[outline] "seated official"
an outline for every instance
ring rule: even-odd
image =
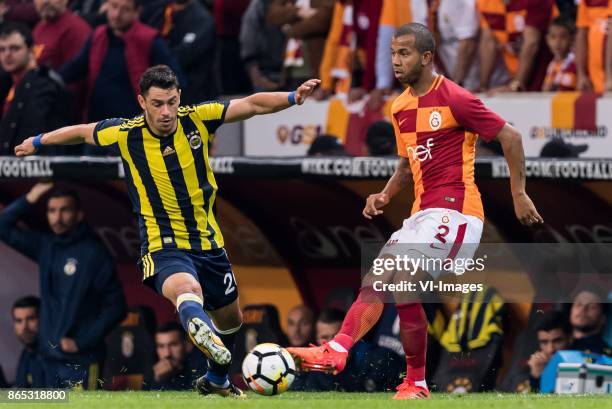
[[[578,292],[574,298],[570,312],[570,323],[572,327],[572,334],[573,342],[568,349],[599,354],[612,355],[612,350],[608,344],[604,340],[602,332],[607,319],[605,308],[607,305],[603,303],[603,297],[595,290],[586,289]]]
[[[20,342],[24,345],[24,349],[20,355],[15,380],[15,386],[19,388],[40,388],[45,387],[45,378],[44,365],[38,350],[38,328],[40,305],[40,298],[32,296],[27,296],[19,299],[13,304],[12,311],[13,324],[15,333]]]
[[[154,384],[150,388],[156,390],[190,390],[194,388],[195,380],[199,377],[203,376],[207,368],[206,360],[200,351],[193,347],[193,344],[188,341],[187,336],[182,326],[176,322],[169,322],[160,327],[157,331],[155,336],[156,350],[158,357],[158,361],[153,367]]]
[[[527,363],[530,372],[529,377],[532,391],[538,391],[540,387],[540,378],[546,366],[554,354],[561,350],[568,349],[571,342],[571,327],[566,317],[562,312],[556,311],[551,311],[545,315],[536,330],[539,349],[530,356]]]

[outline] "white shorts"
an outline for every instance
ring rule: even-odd
[[[442,261],[472,259],[480,241],[484,224],[481,219],[477,217],[463,214],[455,210],[440,208],[431,208],[419,211],[404,221],[402,227],[392,234],[390,238],[380,252],[379,257],[387,255],[398,256],[420,257],[440,261],[439,263],[427,262],[427,268],[421,268],[436,278],[444,271],[453,272],[433,267],[440,265]]]

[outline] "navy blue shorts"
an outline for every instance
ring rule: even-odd
[[[173,274],[182,272],[191,274],[201,285],[204,298],[204,310],[213,311],[230,304],[236,300],[238,296],[237,285],[226,251],[222,248],[212,250],[200,251],[173,249],[162,249],[145,255],[138,261],[138,265],[143,273],[143,282],[161,295],[164,281]]]

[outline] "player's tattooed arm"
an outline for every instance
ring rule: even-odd
[[[369,195],[366,200],[366,204],[362,212],[363,216],[369,219],[384,212],[380,209],[389,203],[390,199],[407,187],[410,177],[410,167],[408,159],[401,157],[394,173],[389,180],[382,192]]]
[[[37,145],[69,145],[85,143],[90,144],[95,144],[93,135],[96,123],[92,123],[88,124],[83,124],[64,127],[47,133],[41,134],[37,143],[36,139],[39,136],[33,136],[26,139],[19,145],[15,146],[15,152],[16,156],[25,156],[34,154],[38,149]]]
[[[514,128],[507,123],[498,133],[497,138],[502,146],[505,158],[508,164],[510,175],[511,191],[516,215],[520,222],[525,225],[530,225],[539,223],[543,223],[543,219],[536,210],[535,206],[525,190],[526,181],[525,158],[521,134]]]
[[[301,85],[293,92],[263,92],[254,94],[243,98],[231,100],[225,118],[225,122],[234,122],[248,119],[256,115],[262,115],[277,112],[288,108],[294,105],[300,105],[304,103],[307,98],[311,96],[315,89],[322,82],[317,79],[312,79],[305,82]]]

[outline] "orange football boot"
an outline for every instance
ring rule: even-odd
[[[396,388],[397,391],[393,398],[395,400],[400,400],[423,399],[430,399],[430,394],[428,389],[420,386],[415,385],[414,381],[406,379],[403,380],[405,381]]]
[[[317,371],[324,372],[335,375],[342,371],[345,367],[348,354],[347,352],[339,352],[330,347],[326,341],[320,346],[311,345],[310,347],[292,347],[286,348],[293,357],[297,368],[302,371],[306,372],[313,371]]]

